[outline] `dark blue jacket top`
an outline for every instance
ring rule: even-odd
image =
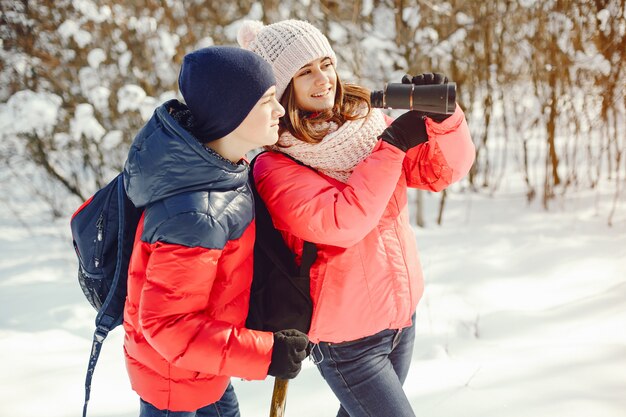
[[[171,100],[157,108],[152,117],[135,137],[124,168],[124,181],[127,194],[133,203],[139,207],[146,206],[146,210],[142,240],[150,243],[161,241],[189,246],[201,246],[207,248],[221,248],[227,240],[238,238],[254,218],[254,209],[251,191],[248,182],[248,167],[246,163],[235,165],[209,152],[184,128],[172,116],[173,112],[182,111],[185,107],[176,100]]]

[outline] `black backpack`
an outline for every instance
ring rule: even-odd
[[[95,321],[96,329],[94,333],[85,384],[85,399],[82,417],[85,417],[90,394],[91,381],[103,342],[110,331],[122,323],[124,307],[127,290],[127,278],[129,261],[133,246],[136,229],[143,210],[135,207],[126,194],[123,182],[122,173],[97,192],[74,212],[70,222],[74,248],[78,259],[78,280],[84,295],[97,312]]]
[[[254,250],[254,264],[248,317],[246,323],[246,328],[273,332],[285,329],[296,329],[308,334],[312,313],[312,301],[310,295],[310,284],[309,275],[310,269],[317,256],[317,248],[312,242],[304,242],[300,268],[295,261],[295,255],[286,245],[280,233],[274,226],[270,215],[254,184],[253,171],[256,158],[250,162],[250,181],[255,203],[256,235]]]

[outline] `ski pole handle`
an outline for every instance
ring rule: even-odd
[[[270,417],[284,417],[285,413],[286,399],[288,384],[288,380],[277,378],[275,378],[273,393],[271,403],[270,413]]]

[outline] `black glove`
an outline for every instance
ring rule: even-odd
[[[445,75],[438,73],[424,73],[415,76],[407,75],[403,76],[402,81],[403,84],[426,85],[448,84],[448,79]],[[452,114],[445,114],[433,113],[421,112],[422,115],[430,118],[434,120],[435,122],[440,123],[447,119]]]
[[[306,349],[308,345],[308,337],[303,332],[293,329],[279,331],[274,333],[274,342],[270,366],[267,374],[283,379],[292,379],[296,377],[300,371],[302,362],[306,357]]]
[[[438,73],[424,73],[419,75],[414,76],[406,75],[402,78],[402,83],[404,84],[425,85],[448,84],[448,78],[442,74]]]
[[[416,111],[408,111],[400,116],[392,122],[392,124],[383,131],[379,138],[391,144],[405,152],[414,147],[428,140],[424,118],[424,113]]]

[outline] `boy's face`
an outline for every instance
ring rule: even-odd
[[[233,134],[250,143],[258,147],[275,144],[278,139],[278,128],[279,120],[285,113],[284,109],[277,100],[276,95],[276,87],[271,86],[252,109],[243,121],[233,132]]]
[[[337,82],[337,76],[330,57],[326,57],[315,60],[304,66],[299,70],[293,78],[293,85],[297,107],[301,110],[313,112],[327,110],[333,107],[335,98]]]

